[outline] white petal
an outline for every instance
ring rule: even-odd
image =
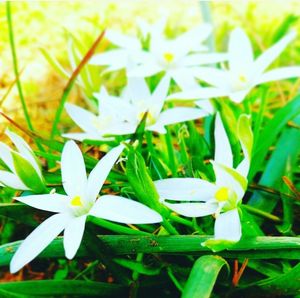
[[[192,69],[193,74],[198,78],[210,84],[223,90],[228,92],[231,88],[231,84],[229,80],[229,76],[228,71],[213,68],[205,67],[197,67]]]
[[[25,204],[38,209],[53,212],[67,212],[68,210],[69,203],[69,199],[67,196],[59,194],[45,194],[41,195],[32,195],[19,197],[15,197],[14,199]]]
[[[118,196],[106,195],[99,198],[90,212],[90,215],[116,222],[131,224],[142,224],[157,223],[162,221],[162,217],[157,212],[142,204],[138,202]]]
[[[218,62],[227,60],[228,59],[228,55],[224,53],[211,53],[203,54],[205,53],[202,53],[198,54],[192,54],[185,57],[183,59],[182,63],[186,66],[193,66],[210,64]]]
[[[274,45],[268,49],[262,54],[260,55],[254,63],[253,73],[252,74],[254,78],[259,77],[272,63],[281,53],[294,38],[295,38],[296,34],[295,32],[291,32],[285,36],[281,39]]]
[[[82,108],[72,104],[66,103],[65,108],[67,112],[72,119],[83,131],[88,132],[92,132],[96,131],[96,129],[95,124],[97,120],[97,116],[90,112]]]
[[[229,140],[222,121],[219,113],[217,113],[215,123],[214,140],[215,138],[215,151],[214,160],[218,163],[225,165],[229,167],[233,167],[233,157],[231,148]]]
[[[68,196],[72,198],[76,196],[84,197],[84,194],[87,183],[86,171],[83,157],[81,152],[79,148],[74,141],[68,141],[64,146],[62,153],[61,160],[61,169],[62,181],[64,189]]]
[[[176,70],[168,72],[172,77],[176,83],[181,89],[185,90],[190,89],[194,89],[198,87],[198,84],[193,75],[188,69],[187,69],[182,68],[175,71]]]
[[[233,169],[217,163],[213,161],[211,161],[215,173],[216,179],[216,185],[219,187],[228,187],[234,190],[237,195],[237,202],[242,199],[245,193],[245,190],[247,186],[247,179],[237,172],[237,170]]]
[[[141,46],[140,42],[136,37],[125,35],[113,30],[108,30],[105,35],[105,37],[111,41],[114,44],[122,48],[124,48],[130,50],[137,50],[141,48]]]
[[[146,82],[143,78],[131,77],[129,77],[128,80],[127,91],[128,89],[128,96],[132,101],[132,102],[136,103],[142,100],[145,100],[149,98],[151,94],[148,86]]]
[[[181,122],[193,120],[201,118],[206,116],[208,113],[202,110],[197,108],[183,107],[176,107],[178,108],[174,108],[163,111],[160,115],[158,119],[156,124],[151,128],[151,130],[155,130],[155,125],[161,126],[179,123]]]
[[[195,102],[196,106],[197,106],[203,110],[209,115],[215,114],[216,111],[214,106],[210,100],[208,99],[203,99],[199,100]]]
[[[62,137],[71,139],[79,141],[88,140],[108,140],[108,138],[106,138],[100,135],[89,133],[65,133],[67,134],[62,134]]]
[[[245,89],[238,91],[233,92],[229,94],[229,98],[234,102],[236,103],[240,103],[244,100],[247,95],[251,90],[254,86],[251,86],[251,85]]]
[[[12,172],[15,172],[15,169],[13,159],[11,153],[11,151],[13,151],[10,147],[5,144],[1,142],[0,143],[0,159],[4,160],[3,161],[9,168]]]
[[[222,213],[216,218],[214,230],[215,232],[215,239],[219,239],[231,241],[239,241],[241,237],[242,233],[240,219],[239,214],[237,209],[233,209],[224,213]]]
[[[115,49],[102,53],[98,54],[94,56],[93,56],[89,62],[89,64],[98,65],[107,65],[114,69],[114,70],[118,70],[126,67],[127,66],[129,57],[128,56],[128,51],[123,49]],[[106,71],[107,73],[107,68]]]
[[[290,66],[292,67],[285,67],[274,69],[265,73],[259,78],[259,82],[257,83],[265,83],[267,82],[280,80],[289,78],[300,77],[300,67],[294,66]]]
[[[209,182],[201,179],[195,178],[168,178],[170,179],[165,179],[154,181],[155,186],[158,193],[161,199],[167,200],[186,201],[207,201],[213,198],[214,194],[216,190],[216,186]]]
[[[164,70],[163,69],[163,68],[157,64],[153,62],[152,63],[149,56],[149,58],[150,62],[146,62],[146,63],[133,68],[133,69],[128,72],[127,75],[130,77],[148,77],[156,74]]]
[[[19,190],[27,190],[29,189],[21,180],[18,176],[12,173],[5,171],[0,170],[0,182],[6,186]]]
[[[70,220],[70,216],[65,214],[57,214],[52,216],[39,225],[22,243],[13,257],[10,264],[10,269],[11,273],[15,273],[32,260],[40,254],[63,230]]]
[[[35,157],[33,152],[29,145],[25,142],[25,140],[18,135],[12,132],[8,129],[7,129],[5,133],[7,134],[18,150],[21,155],[30,163],[39,175],[41,178],[42,176],[41,170],[36,158]]]
[[[73,218],[66,227],[64,233],[64,238],[63,242],[64,244],[65,254],[68,259],[73,259],[76,254],[80,245],[84,232],[86,219],[87,215],[83,215],[83,216]]]
[[[124,148],[124,145],[120,145],[112,149],[103,157],[101,159],[97,164],[93,170],[91,172],[88,178],[87,187],[87,192],[86,196],[87,200],[91,201],[95,201],[101,189],[103,184],[112,168],[119,157]]]
[[[251,43],[249,39],[244,30],[240,28],[237,28],[231,32],[229,42],[229,50],[228,48],[229,56],[229,67],[231,71],[237,74],[243,74],[248,72],[250,67],[252,67],[253,61],[253,51]]]
[[[218,204],[216,203],[180,203],[172,204],[165,202],[162,203],[172,210],[181,215],[188,217],[200,217],[209,215],[215,213],[218,208]]]
[[[200,88],[202,87],[198,87],[195,89],[193,89],[180,92],[171,94],[166,98],[169,100],[189,100],[202,99],[206,99],[215,97],[226,96],[228,95],[228,91],[225,91],[221,89],[212,87],[206,87]]]

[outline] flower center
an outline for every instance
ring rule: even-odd
[[[148,111],[147,116],[146,123],[147,125],[151,125],[155,123],[156,121],[156,119],[151,112]],[[143,118],[145,114],[145,112],[140,112],[138,115],[138,119],[140,122]]]
[[[172,63],[174,60],[174,54],[173,54],[169,52],[165,52],[163,55],[164,60],[168,63]]]
[[[242,83],[246,83],[247,81],[247,79],[245,75],[241,74],[240,76],[239,74],[239,81]]]
[[[80,196],[77,196],[73,197],[71,201],[71,205],[75,207],[82,207],[83,205],[82,201],[81,200]]]
[[[218,189],[215,194],[215,197],[217,201],[222,202],[227,201],[229,198],[230,191],[229,188],[225,187],[222,187]]]

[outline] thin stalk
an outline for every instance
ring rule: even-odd
[[[183,292],[183,288],[182,286],[174,275],[171,268],[169,267],[167,267],[167,271],[168,275],[176,287],[180,292]]]
[[[152,132],[150,131],[146,131],[145,133],[147,145],[148,151],[149,151],[151,156],[155,156],[156,154],[155,149],[153,145]]]
[[[274,215],[261,210],[256,208],[249,205],[242,205],[242,208],[246,209],[248,211],[253,214],[267,219],[273,221],[277,223],[282,222],[282,220],[278,217]]]
[[[144,236],[151,235],[151,234],[147,232],[136,230],[122,226],[118,224],[113,223],[99,218],[93,217],[89,217],[89,221],[96,225],[120,234],[135,235],[146,235]]]
[[[169,219],[181,224],[189,227],[194,229],[194,224],[190,221],[175,215],[171,214],[170,213]]]
[[[176,161],[175,154],[172,142],[172,137],[169,129],[167,127],[167,132],[165,135],[165,140],[167,148],[168,156],[169,160],[168,165],[169,163],[169,167],[172,173],[173,177],[177,177],[177,166]]]
[[[11,6],[10,1],[6,1],[6,12],[8,27],[9,39],[12,56],[13,62],[13,68],[16,79],[16,83],[22,107],[26,121],[28,128],[33,131],[33,127],[30,118],[27,108],[19,76],[18,63],[17,55],[15,46],[13,28],[13,23],[11,11]]]

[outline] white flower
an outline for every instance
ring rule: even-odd
[[[98,100],[98,116],[82,108],[72,104],[66,103],[65,106],[66,111],[73,120],[84,132],[78,133],[69,133],[63,134],[63,136],[69,138],[81,141],[85,139],[98,140],[110,140],[112,135],[122,135],[134,133],[136,126],[127,120],[128,116],[126,112],[128,108],[128,103],[120,98],[109,95],[104,87],[102,87],[100,92],[94,95]]]
[[[146,130],[155,131],[161,133],[165,133],[166,131],[164,126],[185,121],[197,119],[206,116],[207,113],[197,108],[187,107],[176,107],[162,111],[168,91],[170,80],[166,75],[160,82],[152,94],[144,79],[140,78],[128,78],[128,84],[121,97],[109,96],[103,87],[99,94],[95,94],[99,102],[99,115],[97,116],[83,109],[70,104],[66,104],[66,109],[71,118],[86,132],[82,133],[74,133],[64,134],[63,136],[79,140],[88,139],[105,139],[105,136],[133,134],[147,111]]]
[[[210,64],[226,60],[228,55],[220,53],[201,53],[201,51],[206,50],[206,47],[201,44],[211,33],[211,26],[207,24],[203,24],[195,27],[174,39],[167,39],[162,35],[156,34],[151,36],[149,50],[145,52],[144,57],[136,67],[132,67],[128,72],[128,76],[137,77],[147,77],[152,76],[160,72],[164,71],[166,75],[174,79],[177,84],[183,89],[191,88],[192,87],[196,88],[198,85],[193,74],[190,70],[190,68],[198,65],[203,65]]]
[[[22,243],[13,257],[10,266],[10,270],[13,274],[37,256],[64,230],[64,246],[66,257],[71,260],[75,255],[80,245],[83,235],[87,216],[91,215],[108,220],[123,223],[139,224],[156,223],[162,221],[161,215],[140,203],[119,196],[111,195],[104,195],[97,199],[100,190],[112,167],[118,158],[124,147],[122,144],[113,149],[102,158],[91,172],[87,179],[83,157],[77,145],[72,141],[68,141],[64,147],[62,154],[61,167],[63,185],[66,195],[58,194],[53,194],[35,195],[14,198],[17,200],[35,208],[43,210],[57,213],[46,220],[37,227]]]
[[[236,169],[233,168],[233,156],[228,138],[219,115],[217,113],[215,125],[215,152],[214,161],[212,161],[216,179],[215,184],[202,179],[194,178],[172,178],[155,181],[155,185],[160,197],[162,203],[179,214],[190,217],[197,217],[215,214],[216,219],[215,224],[215,239],[219,239],[233,241],[238,241],[241,237],[241,225],[238,211],[238,207],[243,197],[247,187],[247,176],[249,169],[252,146],[252,135],[247,116],[243,115],[239,118],[238,132],[244,155],[243,161],[238,165]],[[170,203],[170,201],[177,201],[177,203]]]
[[[195,78],[189,70],[193,66],[210,64],[226,60],[228,54],[214,53],[200,53],[208,48],[201,43],[211,34],[212,29],[209,24],[203,24],[195,27],[179,36],[174,39],[168,39],[162,34],[166,23],[165,18],[151,25],[144,21],[139,20],[139,24],[143,39],[122,34],[112,30],[108,30],[105,37],[118,48],[96,55],[91,59],[90,63],[96,65],[108,65],[107,71],[113,71],[126,68],[128,76],[137,77],[146,77],[154,75],[164,70],[167,75],[174,79],[181,88],[196,87],[197,85]],[[145,41],[150,44],[145,46]]]
[[[258,58],[254,59],[253,49],[250,41],[247,35],[241,28],[238,28],[233,30],[230,36],[228,53],[229,57],[228,69],[223,70],[214,68],[204,67],[195,68],[192,72],[198,78],[218,88],[230,97],[231,100],[237,103],[241,102],[250,91],[254,87],[259,84],[282,79],[300,76],[300,67],[286,67],[278,68],[265,72],[266,70],[296,36],[295,31],[288,34],[271,47],[261,54]],[[195,88],[195,93],[198,88]]]
[[[45,189],[44,178],[43,178],[39,162],[29,145],[21,137],[7,129],[6,133],[14,144],[18,151],[13,150],[4,143],[0,142],[0,157],[10,171],[0,170],[0,183],[4,185],[15,189],[22,190],[32,190],[36,192],[43,192]]]

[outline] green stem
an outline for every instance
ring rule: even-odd
[[[255,215],[268,219],[277,223],[279,223],[283,221],[278,217],[274,215],[261,210],[256,208],[249,205],[242,205],[242,208],[246,209],[246,210]]]
[[[118,224],[113,223],[99,218],[90,216],[88,219],[88,220],[94,224],[117,233],[121,234],[134,235],[151,235],[150,233],[142,231],[136,230],[122,226]]]
[[[28,128],[33,131],[34,131],[27,108],[19,76],[18,63],[14,39],[13,27],[13,23],[11,11],[11,6],[10,1],[6,1],[6,12],[8,27],[9,39],[12,56],[13,62],[13,68],[16,79],[16,83],[24,114],[27,124]]]
[[[164,220],[162,224],[162,225],[166,230],[169,234],[174,235],[179,235],[178,231],[176,229],[169,221],[164,218]]]
[[[172,173],[173,177],[177,177],[177,168],[175,155],[173,146],[172,141],[172,137],[169,129],[167,127],[167,132],[165,135],[165,141],[166,143],[169,160],[169,167]]]
[[[150,131],[146,131],[145,133],[147,144],[148,150],[151,155],[151,156],[155,156],[156,155],[154,145],[153,147],[152,132]]]
[[[194,228],[194,224],[190,221],[175,215],[171,214],[170,213],[169,219],[170,219],[176,222],[189,227],[192,228]]]
[[[181,292],[183,291],[183,287],[182,286],[174,275],[171,268],[169,267],[167,267],[167,272],[170,278],[178,290]]]

